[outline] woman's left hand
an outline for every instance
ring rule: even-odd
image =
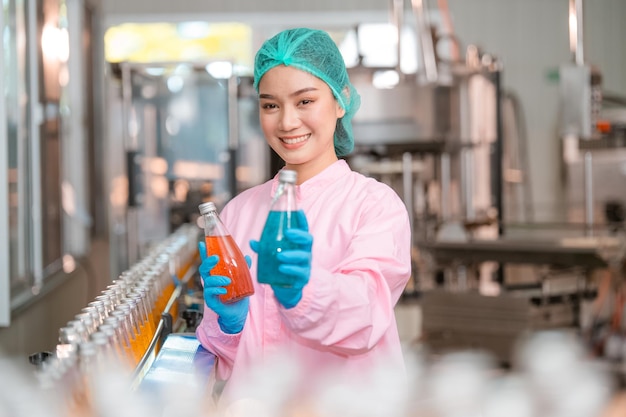
[[[272,285],[275,296],[280,303],[287,309],[295,307],[302,298],[302,291],[304,287],[309,281],[311,273],[312,248],[313,238],[311,234],[304,230],[300,229],[288,229],[285,233],[285,238],[289,241],[298,245],[300,249],[292,250],[286,250],[276,255],[280,263],[278,271],[293,278],[293,282],[291,287],[285,287]]]
[[[277,255],[277,259],[280,263],[278,271],[292,278],[292,284],[288,287],[276,285],[271,285],[276,298],[280,304],[289,309],[294,307],[298,304],[302,297],[302,291],[305,285],[309,282],[311,271],[312,250],[313,236],[305,229],[292,228],[285,231],[285,239],[297,245],[299,249],[288,249],[283,251]],[[252,240],[249,245],[255,253],[259,253],[259,242]]]

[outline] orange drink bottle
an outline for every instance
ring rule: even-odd
[[[200,204],[199,209],[204,219],[204,227],[207,256],[218,255],[220,260],[212,270],[210,274],[215,275],[225,276],[231,279],[231,283],[226,286],[227,293],[220,296],[221,301],[225,303],[231,303],[237,301],[253,294],[254,289],[249,268],[240,249],[219,217],[215,204],[211,202]]]
[[[125,327],[121,322],[121,318],[113,314],[113,311],[110,316],[105,319],[103,326],[107,325],[112,327],[115,332],[116,336],[116,340],[118,341],[120,348],[120,352],[123,362],[130,367],[134,367],[135,363],[135,359],[132,350],[131,340],[129,334],[126,332]]]

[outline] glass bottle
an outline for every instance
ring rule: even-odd
[[[277,259],[277,254],[286,249],[298,249],[299,245],[291,243],[284,239],[284,231],[290,228],[305,228],[305,224],[300,224],[307,219],[297,205],[295,186],[298,172],[284,169],[279,172],[279,184],[271,204],[269,213],[260,238],[259,247],[259,259],[257,273],[257,282],[287,287],[291,287],[291,279],[278,271],[279,263]]]
[[[249,268],[240,249],[219,217],[215,204],[211,202],[200,204],[199,209],[204,219],[204,225],[206,248],[208,256],[219,255],[219,261],[216,266],[212,269],[211,274],[229,277],[232,282],[226,286],[227,293],[220,295],[221,301],[225,303],[231,303],[253,294],[254,290]]]

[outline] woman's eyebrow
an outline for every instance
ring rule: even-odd
[[[295,93],[290,94],[290,96],[295,96],[308,92],[317,90],[317,88],[313,87],[307,87],[302,89],[301,89],[294,92]]]
[[[297,96],[311,91],[317,91],[318,89],[314,87],[307,87],[296,91],[290,94],[291,97]],[[270,94],[264,93],[259,94],[259,99],[274,99],[274,96]]]

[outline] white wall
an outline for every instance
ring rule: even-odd
[[[568,0],[448,0],[456,32],[464,44],[476,44],[484,50],[501,58],[505,66],[503,81],[504,88],[518,94],[525,113],[530,155],[530,180],[533,187],[533,205],[536,221],[562,220],[563,188],[560,177],[560,146],[557,133],[559,105],[559,82],[548,75],[570,59],[568,32]],[[175,2],[162,0],[107,0],[102,3],[103,18],[110,24],[126,21],[178,21],[187,19],[228,20],[239,20],[267,27],[273,24],[284,25],[350,24],[369,19],[388,17],[391,1],[377,0],[319,0],[315,1],[293,0],[179,0]],[[585,60],[598,66],[604,76],[604,88],[609,91],[626,95],[626,48],[622,45],[626,35],[626,26],[623,22],[626,12],[626,0],[587,0],[584,5]],[[435,7],[437,2],[430,0],[429,4]]]
[[[473,43],[500,57],[504,63],[504,86],[520,97],[526,117],[530,156],[530,169],[535,215],[536,220],[553,220],[560,215],[563,198],[559,169],[560,153],[558,135],[559,87],[558,82],[548,77],[549,73],[570,60],[568,33],[568,0],[554,0],[450,0],[449,4],[456,31],[463,42]],[[626,25],[622,22],[626,16],[626,2],[622,0],[585,1],[583,19],[585,60],[598,66],[604,77],[604,86],[606,90],[626,95],[626,48],[622,45],[626,35]]]

